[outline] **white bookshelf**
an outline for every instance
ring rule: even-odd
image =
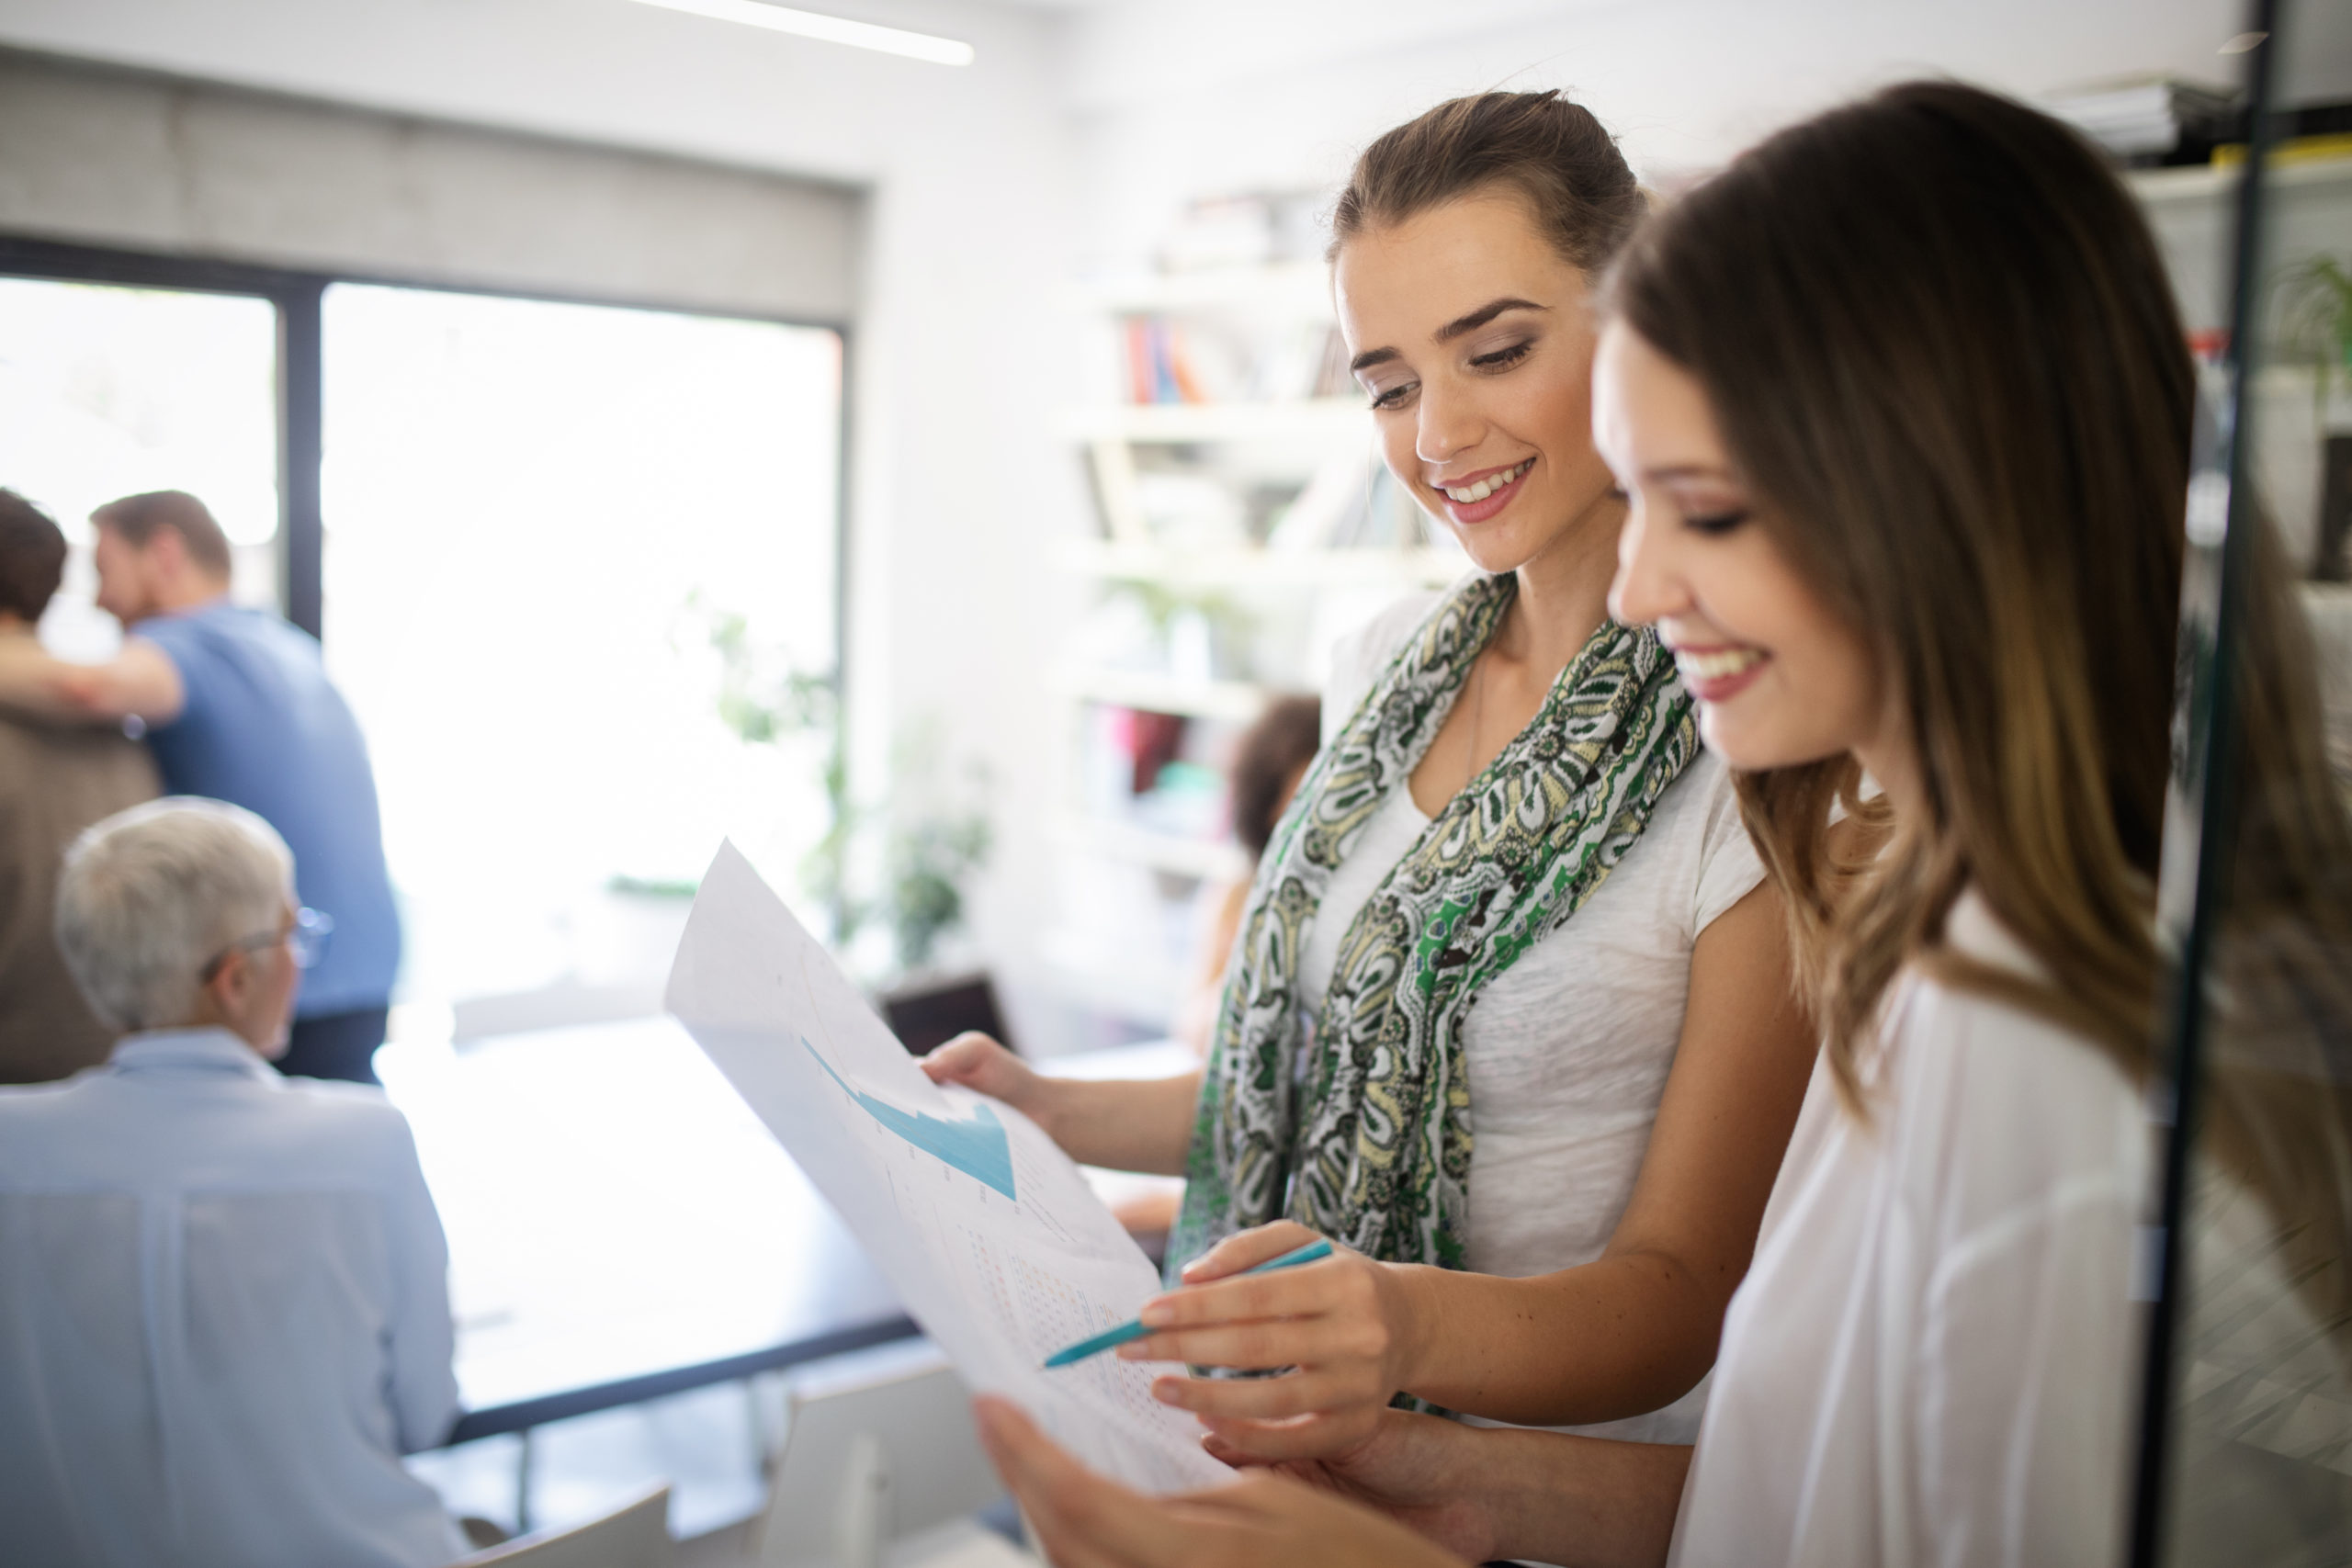
[[[1062,541],[1055,564],[1073,575],[1115,581],[1148,581],[1182,588],[1207,590],[1257,585],[1288,587],[1392,587],[1396,594],[1447,585],[1469,570],[1469,561],[1457,548],[1433,547],[1289,550],[1250,547],[1180,550],[1145,541],[1080,539]]]
[[[2211,333],[2226,326],[2229,318],[2235,198],[2242,169],[2239,164],[2130,170],[2124,177],[2156,236],[2188,328]],[[2271,165],[2266,194],[2267,268],[2272,272],[2319,251],[2342,254],[2352,232],[2352,156],[2290,156]]]
[[[1068,297],[1073,309],[1091,314],[1117,315],[1172,313],[1208,310],[1268,311],[1304,315],[1329,311],[1330,288],[1328,269],[1322,263],[1309,261],[1255,267],[1226,267],[1186,273],[1141,275],[1089,280],[1075,287]]]
[[[1160,831],[1118,816],[1125,802],[1102,796],[1106,705],[1235,728],[1251,723],[1277,691],[1312,688],[1320,671],[1298,662],[1386,601],[1457,580],[1469,563],[1454,547],[1430,547],[1421,528],[1388,508],[1404,502],[1369,482],[1377,460],[1373,416],[1362,397],[1304,395],[1330,370],[1332,305],[1327,269],[1317,261],[1087,281],[1068,291],[1069,307],[1090,319],[1095,371],[1095,400],[1062,410],[1054,428],[1089,471],[1102,526],[1096,536],[1057,541],[1049,565],[1088,585],[1095,610],[1109,614],[1123,596],[1148,607],[1160,652],[1138,657],[1116,638],[1072,637],[1096,661],[1070,653],[1057,671],[1059,799],[1051,807],[1069,894],[1047,948],[1067,954],[1070,994],[1106,1001],[1125,992],[1130,1010],[1157,1009],[1193,961],[1170,950],[1181,904],[1204,884],[1245,874],[1245,857],[1237,845]],[[1233,503],[1222,521],[1186,525],[1165,499],[1174,485],[1220,485]],[[1135,384],[1166,386],[1163,354],[1181,355],[1173,378],[1193,401],[1118,401]],[[1173,616],[1218,617],[1211,649],[1178,649]],[[1137,369],[1148,340],[1159,372]]]
[[[1068,829],[1061,836],[1065,844],[1081,852],[1135,864],[1181,878],[1222,880],[1240,877],[1248,869],[1247,860],[1238,846],[1177,837],[1130,825],[1105,821],[1086,821]]]
[[[1064,417],[1064,433],[1071,438],[1090,442],[1112,440],[1160,446],[1231,442],[1312,442],[1325,445],[1352,439],[1368,442],[1373,429],[1367,404],[1357,399],[1339,398],[1262,403],[1204,403],[1114,404],[1076,409]]]
[[[2132,170],[2125,175],[2127,185],[2144,205],[2220,201],[2236,191],[2243,164],[2233,164]],[[2268,171],[2270,190],[2301,190],[2335,186],[2352,186],[2352,156],[2301,157],[2277,164]]]
[[[1234,680],[1192,679],[1154,671],[1134,671],[1096,667],[1073,666],[1065,671],[1061,688],[1066,695],[1086,701],[1146,711],[1247,723],[1255,717],[1270,695],[1266,688],[1252,682]]]

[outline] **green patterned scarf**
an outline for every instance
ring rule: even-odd
[[[1516,578],[1475,579],[1450,594],[1406,641],[1340,733],[1317,757],[1261,861],[1224,993],[1189,1155],[1185,1201],[1167,1253],[1170,1275],[1228,1234],[1286,1216],[1378,1259],[1463,1266],[1473,1139],[1461,1028],[1479,989],[1577,911],[1639,838],[1657,800],[1698,750],[1692,703],[1654,633],[1605,622],[1561,672],[1535,719],[1436,818],[1373,893],[1344,934],[1328,994],[1310,1029],[1296,1000],[1296,969],[1327,884],[1392,790],[1404,788],[1516,592]]]

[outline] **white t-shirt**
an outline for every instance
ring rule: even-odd
[[[1479,992],[1462,1028],[1475,1140],[1468,1188],[1467,1266],[1481,1273],[1523,1278],[1588,1263],[1601,1255],[1631,1195],[1680,1035],[1692,947],[1701,931],[1758,885],[1764,872],[1739,819],[1727,769],[1703,751],[1661,797],[1642,837],[1572,919],[1543,939]],[[1329,883],[1299,961],[1298,994],[1308,1017],[1321,1007],[1347,925],[1429,824],[1400,778]],[[1323,709],[1328,738],[1354,710],[1402,641],[1425,616],[1434,598],[1419,595],[1390,609],[1337,649]],[[1704,1382],[1673,1404],[1644,1416],[1567,1430],[1634,1440],[1689,1443],[1695,1435],[1707,1388]]]
[[[2154,1146],[2140,1098],[2113,1059],[2074,1034],[2013,1006],[1913,975],[1899,979],[1888,1000],[1880,1054],[1866,1068],[1872,1117],[1867,1126],[1842,1109],[1826,1065],[1818,1065],[1769,1207],[1756,1257],[1731,1305],[1671,1556],[1678,1568],[1815,1563],[2042,1565],[2119,1562],[2139,1348],[2132,1296],[2136,1226],[2145,1210]],[[1951,911],[1946,939],[1961,952],[2031,975],[2035,962],[1971,892]]]

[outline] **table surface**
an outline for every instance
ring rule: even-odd
[[[380,1050],[376,1064],[392,1099],[409,1117],[450,1245],[458,1381],[466,1411],[448,1440],[460,1442],[777,1369],[917,1333],[892,1292],[828,1204],[678,1024],[661,1017],[549,1030],[471,1043],[463,1048],[401,1043]],[[1162,1044],[1066,1058],[1047,1069],[1079,1076],[1158,1076],[1187,1065]]]

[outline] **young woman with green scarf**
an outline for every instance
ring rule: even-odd
[[[1057,1082],[1034,1074],[991,1041],[966,1036],[928,1058],[929,1071],[1015,1104],[1083,1163],[1185,1173],[1188,1193],[1169,1251],[1184,1285],[1145,1310],[1159,1332],[1123,1355],[1285,1373],[1260,1379],[1160,1378],[1157,1396],[1202,1415],[1233,1451],[1276,1459],[1330,1453],[1363,1437],[1396,1394],[1464,1415],[1664,1443],[1692,1439],[1725,1304],[1743,1274],[1814,1055],[1792,999],[1782,911],[1745,835],[1726,769],[1699,749],[1693,703],[1653,632],[1612,622],[1605,606],[1626,505],[1591,445],[1589,286],[1642,215],[1645,198],[1613,142],[1588,112],[1549,92],[1456,99],[1384,136],[1364,153],[1334,213],[1333,288],[1348,347],[1397,479],[1454,531],[1480,571],[1439,598],[1400,604],[1340,649],[1323,709],[1329,733],[1260,863],[1204,1075],[1150,1084]],[[1343,1246],[1330,1261],[1270,1275],[1227,1279],[1317,1233]]]

